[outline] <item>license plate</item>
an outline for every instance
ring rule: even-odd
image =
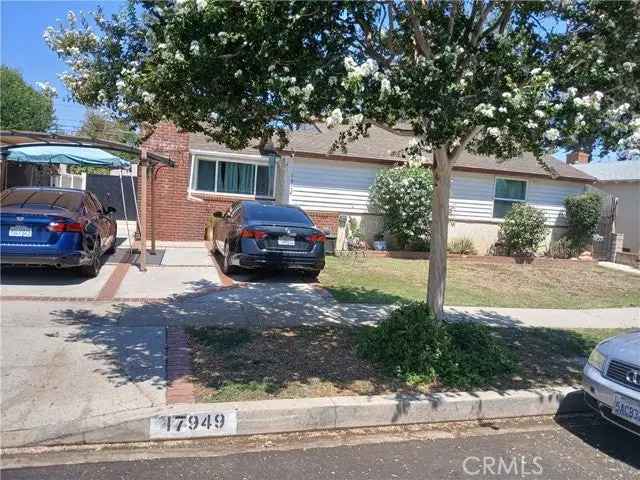
[[[283,236],[278,238],[278,245],[287,246],[295,246],[295,238]]]
[[[203,437],[221,435],[233,435],[237,433],[237,411],[229,411],[227,412],[197,413],[177,415],[152,417],[150,423],[150,438],[154,439],[169,438],[182,438]]]
[[[11,226],[9,229],[9,236],[14,237],[19,237],[28,238],[32,237],[32,231],[31,227],[29,227],[21,225],[17,225],[15,226]]]
[[[640,426],[640,402],[630,398],[620,395],[615,395],[613,413],[614,414],[636,425]]]

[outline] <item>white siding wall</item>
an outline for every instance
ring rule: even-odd
[[[564,202],[565,197],[584,192],[585,186],[569,182],[533,180],[528,182],[527,197],[527,202],[531,205],[543,211],[546,217],[548,225],[566,225]]]
[[[289,199],[291,203],[310,210],[343,212],[348,213],[369,213],[369,188],[375,179],[377,172],[383,166],[350,162],[296,158],[289,160],[290,176]],[[502,220],[493,218],[493,202],[496,175],[456,172],[452,181],[451,196],[451,220],[498,223]],[[567,196],[583,192],[584,186],[578,183],[527,178],[527,202],[544,211],[548,224],[561,226],[565,224],[562,216],[564,212],[563,201]],[[503,178],[511,178],[524,181],[525,177],[499,176]]]
[[[451,212],[453,220],[484,221],[501,221],[493,218],[493,203],[496,175],[484,174],[475,174],[459,172],[454,174],[451,192]],[[527,180],[526,202],[531,205],[542,210],[546,216],[547,224],[561,226],[567,224],[563,218],[564,210],[563,202],[566,197],[583,192],[585,187],[578,183],[549,180],[527,179],[523,177],[501,176],[499,178],[511,178],[515,180]]]
[[[493,175],[479,174],[454,173],[451,188],[450,213],[452,219],[458,220],[467,219],[467,220],[484,221],[491,220],[493,216],[493,202],[494,180]]]
[[[320,160],[311,160],[297,157],[289,160],[291,174],[290,181],[289,199],[290,203],[309,210],[328,211],[351,213],[369,213],[369,188],[373,183],[380,166],[355,162]]]

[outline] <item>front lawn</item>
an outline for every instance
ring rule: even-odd
[[[640,306],[640,276],[603,268],[592,262],[542,260],[526,265],[498,261],[489,257],[485,259],[455,258],[449,259],[446,305],[467,306],[541,308],[598,308]],[[406,300],[424,300],[426,293],[426,284],[428,261],[373,257],[358,260],[342,257],[327,257],[326,269],[320,274],[320,282],[340,302],[391,304]]]
[[[263,331],[219,328],[192,328],[188,330],[190,344],[193,350],[193,368],[198,402],[213,402],[352,395],[367,395],[391,393],[423,393],[452,390],[450,386],[439,384],[408,384],[384,372],[382,368],[360,358],[355,352],[360,327],[321,327],[272,328]],[[502,338],[516,357],[517,371],[478,387],[478,389],[493,389],[530,388],[579,383],[581,370],[592,348],[602,339],[621,332],[623,330],[558,330],[538,328],[495,328],[491,329],[494,334]]]

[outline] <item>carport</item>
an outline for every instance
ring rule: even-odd
[[[154,197],[155,199],[154,179],[159,168],[168,167],[175,167],[175,163],[167,157],[128,145],[111,141],[40,132],[14,131],[0,131],[0,154],[1,158],[0,181],[2,189],[6,188],[8,161],[37,163],[42,164],[58,164],[93,166],[97,165],[109,168],[122,168],[127,162],[105,152],[126,153],[138,157],[139,194],[138,225],[140,236],[140,269],[146,272],[147,218],[147,207],[150,207],[151,214],[149,219],[151,248],[151,252],[155,252],[156,246]]]

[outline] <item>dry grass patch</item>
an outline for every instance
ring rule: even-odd
[[[189,340],[193,350],[193,367],[197,398],[201,402],[214,402],[353,395],[402,394],[426,393],[453,389],[439,383],[410,385],[394,377],[393,373],[360,358],[355,351],[360,331],[359,327],[321,327],[274,328],[261,331],[209,327],[188,329]],[[621,332],[621,330],[563,330],[520,328],[493,328],[495,334],[503,338],[517,358],[517,372],[497,379],[489,384],[478,386],[478,389],[496,389],[529,388],[580,383],[582,368],[591,349],[599,340]]]
[[[539,308],[598,308],[640,306],[640,276],[602,268],[591,262],[538,259],[531,265],[521,265],[487,257],[486,259],[452,258],[449,263],[446,303],[450,305],[469,306]],[[423,300],[425,296],[428,261],[385,258],[370,258],[355,262],[351,259],[339,257],[327,257],[327,266],[320,276],[321,283],[340,301],[346,302],[387,304],[407,300]]]

